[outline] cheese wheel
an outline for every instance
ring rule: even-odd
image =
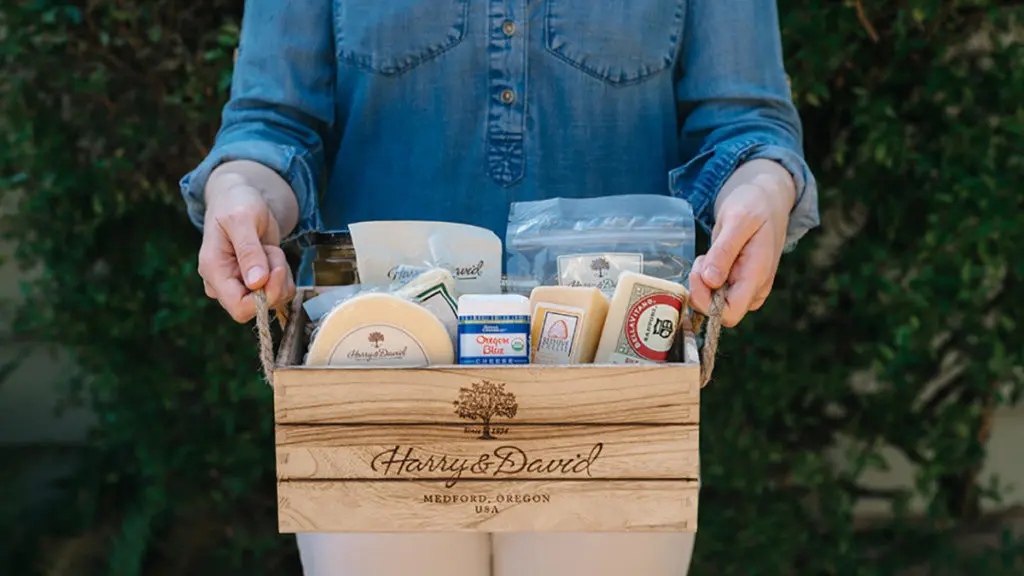
[[[666,360],[678,331],[681,311],[687,306],[689,294],[685,287],[678,283],[625,270],[619,277],[602,332],[595,358],[595,364],[623,364],[658,363]]]
[[[369,293],[354,297],[338,306],[323,319],[315,335],[306,359],[306,366],[422,367],[429,365],[454,363],[454,349],[446,327],[434,314],[421,306],[393,294],[381,293]]]
[[[531,363],[542,364],[585,364],[593,362],[603,326],[609,309],[609,299],[602,291],[594,287],[540,286],[531,290]]]

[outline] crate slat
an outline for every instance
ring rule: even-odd
[[[452,408],[463,392],[490,383],[501,386],[509,405],[516,405],[515,422],[533,424],[696,424],[699,417],[699,366],[687,364],[620,366],[583,365],[570,367],[534,366],[474,367],[470,366],[436,367],[420,369],[287,369],[275,371],[275,421],[280,424],[317,423],[458,424],[467,422]]]
[[[606,479],[629,478],[662,479],[697,479],[699,471],[699,440],[697,426],[529,426],[517,425],[491,429],[494,440],[481,440],[482,427],[400,426],[314,426],[291,425],[276,427],[277,477],[282,480],[295,479],[341,480],[348,479],[428,479],[458,481],[465,479]]]
[[[698,485],[696,481],[605,481],[483,481],[463,482],[448,490],[442,482],[380,481],[291,481],[278,483],[279,530],[283,533],[321,532],[448,532],[471,531],[498,532],[578,532],[672,531],[693,533],[697,525]]]
[[[696,531],[699,484],[699,367],[693,335],[687,332],[679,344],[687,363],[631,366],[438,366],[420,369],[310,368],[301,365],[308,342],[309,320],[300,304],[312,294],[307,289],[293,303],[273,377],[280,533],[323,532],[432,532],[437,531],[546,532]]]

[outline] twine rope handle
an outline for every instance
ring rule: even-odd
[[[708,315],[695,313],[693,329],[695,333],[699,332],[702,325],[707,323],[704,342],[701,351],[701,367],[700,384],[702,388],[707,385],[710,380],[714,367],[722,323],[722,312],[725,304],[724,289],[720,289],[712,292],[712,301]],[[270,326],[270,312],[267,299],[263,290],[259,289],[253,294],[256,311],[256,324],[259,342],[259,354],[265,379],[268,385],[273,386],[274,351],[273,342]]]
[[[259,289],[254,292],[254,298],[256,313],[256,324],[259,341],[259,355],[263,370],[264,378],[268,385],[273,386],[274,351],[272,335],[270,329],[269,308],[266,295],[263,289]]]

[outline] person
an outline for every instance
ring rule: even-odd
[[[247,0],[230,97],[223,111],[222,124],[209,155],[180,182],[190,218],[203,233],[198,269],[207,292],[239,323],[254,317],[253,291],[262,287],[272,307],[291,300],[297,288],[280,244],[315,230],[341,228],[355,221],[412,219],[460,222],[486,227],[503,237],[510,202],[557,197],[589,197],[628,193],[674,194],[689,200],[697,220],[713,237],[707,254],[696,259],[689,277],[693,308],[707,311],[713,289],[726,287],[723,325],[733,327],[768,298],[781,255],[818,223],[817,189],[802,152],[802,127],[791,98],[783,63],[777,6],[775,0],[640,0],[599,4],[586,0]],[[297,537],[306,576],[380,576],[413,573],[423,576],[681,575],[687,573],[694,534],[545,534],[305,534]],[[310,284],[309,257],[299,266],[299,283]]]

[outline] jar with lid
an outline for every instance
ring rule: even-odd
[[[327,231],[314,233],[311,238],[312,244],[315,248],[315,257],[312,264],[314,280],[314,289],[353,285],[359,283],[357,264],[354,247],[349,232],[344,230]]]

